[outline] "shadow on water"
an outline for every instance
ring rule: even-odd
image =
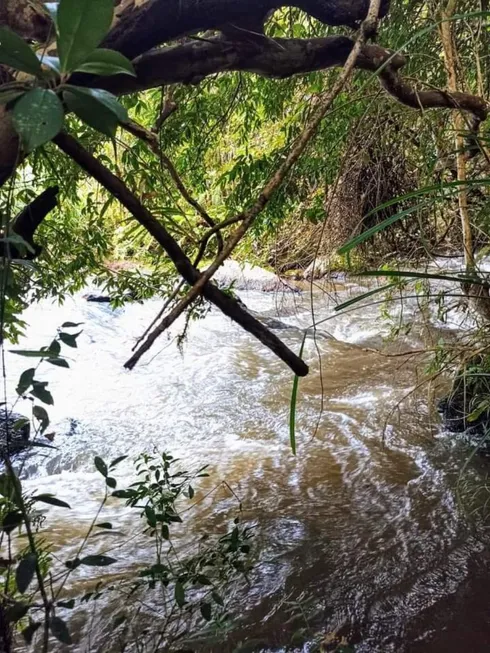
[[[57,425],[57,452],[26,461],[27,488],[53,492],[73,506],[68,518],[55,509],[49,512],[50,538],[62,559],[69,558],[93,517],[102,493],[100,476],[93,472],[93,455],[109,458],[143,451],[166,450],[180,458],[187,469],[210,463],[213,480],[204,480],[202,493],[224,478],[242,500],[246,518],[255,525],[260,554],[246,594],[237,593],[242,621],[221,651],[232,651],[236,642],[249,638],[262,642],[257,650],[278,650],[288,645],[296,624],[287,625],[286,599],[313,596],[318,609],[313,624],[320,632],[340,631],[359,653],[487,651],[490,643],[490,620],[485,593],[490,581],[485,525],[469,518],[458,504],[457,487],[467,448],[441,434],[431,418],[424,395],[414,394],[393,413],[392,408],[417,384],[414,365],[332,340],[319,340],[321,363],[313,339],[307,341],[306,356],[313,369],[301,382],[298,410],[298,456],[292,456],[289,448],[288,417],[292,378],[288,370],[266,350],[216,312],[191,328],[183,357],[171,339],[164,339],[132,374],[122,369],[135,337],[141,333],[159,307],[154,301],[113,311],[108,306],[87,304],[78,297],[61,307],[44,304],[28,309],[29,348],[45,345],[63,321],[85,322],[70,371],[51,369],[45,374],[57,403],[50,414]],[[363,309],[327,323],[336,338],[359,345],[378,337],[383,328],[376,309]],[[236,506],[235,500],[221,492],[199,512],[210,527],[221,528]],[[280,309],[281,319],[303,327],[309,324],[308,299],[293,297]],[[245,299],[255,310],[277,314],[277,299],[251,292]],[[150,555],[137,537],[124,546],[124,559],[138,565]],[[130,529],[129,513],[110,503],[107,510],[111,521]],[[16,356],[8,357],[8,376],[12,388],[25,365]],[[480,483],[486,469],[477,463],[468,470],[467,492]],[[192,541],[201,531],[198,516],[192,518],[181,541]],[[293,348],[300,349],[300,331],[281,334]],[[79,614],[80,651],[87,650],[83,632],[84,616]],[[119,470],[121,479],[130,473],[129,464]],[[332,311],[319,305],[320,317]],[[125,573],[123,563],[110,573]],[[89,570],[79,584],[91,582]]]

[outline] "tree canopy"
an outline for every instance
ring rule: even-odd
[[[348,142],[364,154],[361,141],[372,125],[379,138],[369,155],[390,135],[402,136],[414,170],[417,160],[441,158],[448,150],[445,112],[427,113],[427,109],[448,109],[461,117],[458,129],[467,160],[484,151],[479,134],[489,110],[483,87],[486,40],[472,41],[470,25],[481,30],[484,11],[468,13],[469,7],[461,5],[461,19],[452,5],[443,10],[429,2],[389,2],[349,0],[306,0],[289,5],[273,0],[172,0],[73,2],[47,3],[4,0],[0,11],[1,35],[0,181],[3,185],[4,232],[18,235],[28,248],[10,240],[6,245],[12,259],[35,259],[35,271],[11,274],[13,313],[20,307],[18,282],[36,296],[59,295],[81,287],[92,273],[123,299],[128,288],[134,298],[159,293],[166,297],[164,313],[126,365],[130,368],[181,313],[199,309],[203,300],[213,304],[280,356],[299,376],[308,373],[307,365],[227,292],[211,282],[214,273],[228,256],[299,210],[318,222],[325,209],[325,188],[335,180]],[[151,274],[115,273],[104,265],[116,247],[151,258]],[[464,78],[454,58],[462,68],[475,56],[479,67]],[[455,53],[444,49],[444,39],[455,42]],[[28,47],[34,59],[11,37],[12,33]],[[55,195],[62,209],[53,214]]]

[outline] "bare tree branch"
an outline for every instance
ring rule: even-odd
[[[197,283],[201,275],[163,225],[158,221],[129,189],[123,181],[117,177],[94,157],[75,139],[63,131],[54,138],[54,143],[114,196],[155,239],[167,253],[182,277],[191,285]],[[278,338],[260,322],[243,308],[235,299],[224,293],[212,283],[206,283],[203,289],[202,295],[248,332],[252,334],[280,358],[299,376],[305,376],[308,372],[308,366]],[[132,368],[128,361],[127,367]]]

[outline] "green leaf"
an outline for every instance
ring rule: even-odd
[[[403,210],[368,229],[364,231],[339,248],[337,253],[340,255],[344,255],[376,234],[384,230],[391,225],[414,213],[427,207],[429,203],[425,202],[421,203]],[[377,209],[375,209],[364,216],[364,220],[382,208]]]
[[[62,328],[76,328],[82,325],[84,323],[76,323],[70,322],[66,322],[62,324]]]
[[[450,281],[457,283],[469,283],[486,287],[488,283],[486,279],[479,278],[478,276],[465,275],[461,274],[455,275],[434,274],[427,272],[397,271],[395,270],[373,270],[359,273],[359,276],[388,277],[415,279],[438,280]]]
[[[200,607],[200,611],[202,616],[206,621],[210,621],[212,617],[212,607],[210,603],[204,602],[202,602]]]
[[[20,97],[25,94],[26,91],[21,89],[7,89],[5,90],[0,90],[0,105],[4,105],[14,101]]]
[[[193,498],[195,494],[193,487],[189,485],[188,489],[188,493],[189,499],[193,499]]]
[[[0,495],[8,499],[13,502],[17,505],[19,504],[19,497],[22,493],[22,487],[19,478],[15,475],[12,476],[11,474],[2,473],[0,476]]]
[[[7,623],[16,623],[22,619],[26,615],[28,611],[30,606],[26,604],[20,602],[16,602],[7,608],[5,612],[5,618]]]
[[[54,339],[51,343],[48,350],[57,356],[60,354],[61,348],[60,344],[58,340]]]
[[[17,394],[20,396],[24,395],[27,390],[29,389],[34,379],[35,372],[35,368],[29,368],[22,373],[19,380],[16,390]]]
[[[125,122],[128,118],[126,109],[118,102],[117,98],[110,93],[100,89],[93,89],[71,86],[67,86],[63,96],[66,103],[70,110],[74,112],[83,122],[100,132],[112,138],[113,138],[120,122]]]
[[[10,352],[21,356],[35,358],[54,358],[56,357],[53,353],[48,350],[9,350]]]
[[[62,129],[64,117],[63,107],[58,97],[52,90],[37,88],[28,92],[16,102],[12,112],[12,117],[15,128],[21,139],[25,150],[29,152],[53,139]]]
[[[21,594],[24,594],[33,578],[36,570],[37,556],[31,552],[22,559],[16,569],[16,584],[18,589]]]
[[[24,418],[20,418],[14,422],[13,427],[14,430],[18,431],[22,430],[22,428],[29,424],[30,424],[30,420],[26,417],[22,417]]]
[[[18,70],[38,77],[42,77],[42,71],[40,63],[34,52],[23,39],[11,30],[5,27],[0,27],[0,63]]]
[[[110,463],[110,468],[113,468],[117,466],[117,465],[128,457],[129,456],[125,455],[117,458]]]
[[[129,499],[134,497],[135,496],[135,492],[134,490],[130,490],[128,489],[124,490],[120,489],[122,490],[116,490],[110,495],[116,498],[122,498]]]
[[[31,622],[25,629],[21,631],[21,633],[25,640],[27,644],[31,644],[34,635],[41,625],[41,623],[37,622]]]
[[[75,605],[75,599],[71,599],[67,601],[58,601],[56,605],[59,607],[61,607],[67,609],[73,609]]]
[[[80,331],[79,333],[75,334],[69,334],[64,332],[60,332],[59,335],[60,340],[66,345],[73,348],[77,348],[77,343],[76,341],[78,337],[82,332]]]
[[[115,479],[112,477],[107,477],[106,480],[106,485],[112,489],[116,488],[117,484],[116,479]]]
[[[95,524],[96,527],[105,529],[110,530],[113,528],[112,523],[108,522],[102,522],[104,523]]]
[[[72,640],[66,624],[61,618],[54,616],[50,617],[50,629],[52,634],[56,639],[62,643],[69,645],[72,643]]]
[[[80,560],[80,564],[90,566],[108,566],[118,561],[111,557],[103,555],[90,555],[85,557]]]
[[[211,595],[213,599],[215,602],[216,603],[221,606],[224,606],[224,602],[222,598],[217,591],[213,591]]]
[[[376,294],[378,294],[387,291],[396,286],[395,282],[374,289],[362,294],[355,297],[341,304],[337,305],[334,309],[335,312],[341,311]]]
[[[103,459],[98,456],[97,455],[94,459],[94,464],[99,473],[106,478],[107,478],[108,474],[108,471],[107,466]]]
[[[62,72],[72,72],[95,50],[109,30],[112,22],[113,12],[113,0],[60,0],[57,14],[58,40],[57,38],[58,51],[62,64]]]
[[[40,423],[41,425],[41,431],[44,432],[49,425],[50,421],[49,416],[47,412],[43,407],[37,405],[33,407],[33,414]]]
[[[64,368],[69,368],[69,364],[68,363],[65,359],[61,358],[49,358],[45,361],[53,365]]]
[[[48,405],[53,405],[54,401],[51,394],[46,388],[47,383],[43,382],[38,382],[34,381],[30,393],[35,397],[44,403]]]
[[[43,494],[32,496],[33,500],[41,502],[55,506],[60,507],[71,509],[71,506],[67,503],[57,498],[50,494]]]
[[[23,237],[13,231],[9,236],[0,239],[0,243],[1,242],[9,243],[14,245],[18,248],[23,248],[35,255],[35,251],[30,243],[28,243]]]
[[[8,533],[12,532],[16,527],[20,526],[23,522],[23,517],[21,512],[17,511],[9,511],[4,517],[2,521],[2,530]]]
[[[136,76],[134,68],[131,62],[123,55],[116,51],[108,49],[96,49],[77,69],[77,71],[99,75],[106,76],[118,74],[128,74],[132,76]]]
[[[299,376],[295,375],[293,382],[292,394],[290,404],[290,416],[289,420],[290,434],[290,444],[293,455],[296,455],[296,415],[297,399],[299,383]],[[300,359],[303,355],[306,339],[306,332],[305,332],[300,349],[299,355]]]
[[[177,581],[175,585],[174,592],[175,600],[177,604],[179,607],[183,607],[185,604],[185,590],[183,584],[179,581]]]

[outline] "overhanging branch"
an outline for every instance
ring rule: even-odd
[[[135,62],[137,77],[119,76],[103,80],[97,80],[97,84],[119,95],[171,84],[184,83],[194,83],[214,74],[235,71],[247,72],[271,78],[284,78],[344,65],[352,50],[355,41],[343,35],[323,38],[305,39],[266,39],[258,45],[245,42],[228,42],[218,37],[205,41],[192,41],[185,44],[159,49],[139,57]],[[439,89],[419,90],[402,78],[400,70],[406,62],[406,58],[376,44],[363,44],[356,59],[355,68],[376,73],[386,91],[396,100],[412,108],[421,110],[435,108],[459,109],[471,113],[476,119],[473,129],[488,116],[489,106],[483,98],[466,93],[452,93]]]
[[[116,176],[93,156],[75,139],[63,131],[54,138],[55,144],[117,199],[147,231],[151,234],[167,253],[182,277],[192,286],[200,279],[201,273],[197,270],[165,227],[161,224],[129,189],[123,181]],[[308,366],[278,338],[260,322],[243,308],[235,299],[225,294],[216,286],[211,283],[206,283],[201,294],[243,328],[254,336],[270,349],[299,376],[305,376],[308,372]]]
[[[285,2],[280,0],[149,0],[136,8],[132,5],[121,16],[118,23],[105,40],[104,47],[116,49],[130,58],[134,58],[155,47],[184,35],[212,29],[218,29],[228,24],[238,25],[261,24],[268,14],[284,6],[296,6],[327,25],[357,27],[367,14],[370,0],[290,0]],[[383,0],[380,15],[385,15],[389,5],[389,0]]]

